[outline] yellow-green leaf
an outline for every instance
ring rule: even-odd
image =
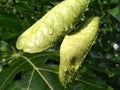
[[[82,16],[84,12],[85,12],[90,1],[91,0],[66,0],[57,5],[45,15],[39,20],[24,32],[18,39],[16,43],[16,47],[19,49],[23,49],[26,53],[27,52],[31,53],[40,52],[54,45],[62,38],[67,34],[72,31],[74,27],[75,27],[79,20],[80,16]]]
[[[81,65],[81,64],[89,51],[92,46],[95,42],[98,32],[99,21],[99,17],[91,17],[91,18],[87,20],[83,27],[81,28],[79,32],[69,35],[66,35],[61,45],[60,52],[60,59],[59,76],[60,80],[63,85],[64,86],[66,87],[71,81],[72,83],[72,80],[75,76],[79,69]]]

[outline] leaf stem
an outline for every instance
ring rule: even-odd
[[[29,89],[30,87],[30,85],[35,71],[35,69],[33,69],[30,79],[28,85],[27,90],[31,90]]]
[[[59,73],[51,70],[50,70],[42,68],[37,68],[40,70],[41,70],[53,73],[57,74]]]
[[[41,72],[40,73],[39,69],[30,61],[31,60],[24,56],[20,56],[23,58],[30,64],[41,77],[51,90],[55,90],[53,88],[45,78]]]

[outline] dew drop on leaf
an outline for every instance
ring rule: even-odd
[[[48,30],[48,34],[51,35],[53,34],[53,30],[49,29]]]
[[[65,72],[67,72],[67,69],[64,69]]]
[[[52,43],[54,43],[54,39],[52,37]]]

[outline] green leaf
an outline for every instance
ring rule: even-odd
[[[30,6],[28,2],[24,1],[23,1],[16,3],[14,7],[15,7],[16,11],[18,11],[19,13],[26,14],[30,14],[28,15],[32,14],[30,15],[34,14],[31,12],[35,12],[34,11],[33,7]]]
[[[120,7],[115,7],[115,8],[108,10],[108,11],[114,18],[120,22]]]
[[[76,80],[83,84],[85,89],[83,90],[107,90],[108,86],[109,87],[102,79],[95,75],[93,71],[88,68],[86,68],[85,66],[81,69],[78,75]],[[87,69],[83,72],[81,72],[82,69],[84,69],[85,68]]]
[[[83,14],[85,12],[88,5],[90,1],[91,0],[72,0],[74,1],[68,0],[66,0],[57,5],[46,14],[34,24],[23,33],[18,39],[16,43],[17,50],[18,49],[23,49],[24,52],[33,53],[40,52],[44,50],[49,48],[49,47],[53,46],[67,34],[73,30],[76,25],[77,25],[80,20],[79,19]]]
[[[41,89],[44,90],[48,89],[49,90],[49,89],[54,90],[61,90],[63,87],[60,85],[58,75],[58,69],[55,69],[59,67],[57,66],[59,65],[47,64],[46,63],[48,59],[53,59],[53,61],[57,59],[55,58],[59,59],[58,55],[54,54],[56,52],[54,52],[50,54],[46,52],[43,53],[45,54],[41,54],[34,56],[28,58],[24,56],[22,56],[16,60],[12,60],[8,66],[4,67],[3,66],[3,71],[0,72],[0,90],[22,90],[26,89],[26,90],[28,89],[33,90],[37,90]]]
[[[7,43],[4,41],[0,41],[0,51],[5,52],[6,52],[8,48],[6,47],[8,47],[8,43]]]
[[[0,31],[1,37],[4,41],[5,40],[15,37],[19,35],[20,30],[22,30],[22,27],[19,20],[15,15],[7,13],[4,13],[0,12],[0,29],[1,33]]]
[[[98,31],[100,19],[100,18],[96,16],[94,17],[89,18],[81,28],[78,28],[78,32],[76,32],[72,34],[66,35],[61,45],[60,50],[60,60],[59,77],[61,82],[65,87],[73,80],[82,64],[86,56],[95,42],[98,35]]]

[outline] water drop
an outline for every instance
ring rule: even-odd
[[[48,34],[51,35],[53,34],[53,30],[49,29],[48,30]]]
[[[54,44],[54,39],[52,37],[52,41]]]
[[[67,72],[67,69],[64,69],[65,72]]]
[[[72,72],[73,71],[75,70],[74,65],[71,66],[71,67]]]
[[[43,33],[45,34],[49,34],[49,35],[53,34],[53,30],[54,29],[50,28],[51,27],[47,25],[49,24],[43,23],[42,24],[41,29],[43,29]]]
[[[93,42],[93,46],[95,43],[95,39]]]
[[[81,21],[84,21],[84,18],[81,18]]]
[[[59,30],[61,31],[59,32],[64,33],[64,30],[62,29]]]
[[[66,25],[65,27],[65,31],[67,32],[68,31],[68,27]]]
[[[84,21],[85,17],[85,15],[83,13],[82,16],[80,19],[82,21]]]

